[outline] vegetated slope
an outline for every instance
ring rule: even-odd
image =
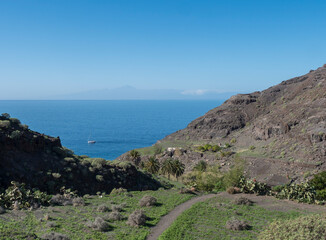
[[[52,193],[58,192],[61,187],[70,188],[73,190],[78,190],[78,194],[94,194],[99,191],[108,193],[114,188],[124,187],[131,190],[156,189],[161,185],[149,175],[138,171],[133,165],[126,163],[119,163],[115,164],[103,159],[97,159],[74,155],[71,150],[62,147],[59,137],[55,138],[29,130],[26,125],[22,125],[18,119],[10,118],[7,116],[0,116],[0,189],[8,187],[11,181],[15,181],[25,183],[30,187],[35,187],[47,192]]]
[[[228,143],[233,139],[231,151],[240,152],[247,160],[249,174],[253,177],[259,177],[263,180],[278,183],[286,182],[290,178],[299,179],[326,168],[326,65],[316,70],[311,70],[308,74],[288,80],[261,92],[256,92],[249,94],[240,94],[233,96],[218,107],[210,111],[203,116],[190,123],[187,127],[168,136],[158,143],[165,144],[175,142],[183,142]],[[205,158],[204,153],[194,161]],[[187,152],[188,157],[184,158],[189,162],[189,148]]]

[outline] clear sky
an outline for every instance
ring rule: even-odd
[[[0,99],[27,99],[99,89],[112,88],[128,85],[142,89],[181,89],[189,91],[200,89],[212,89],[223,92],[249,92],[263,89],[295,76],[303,74],[326,63],[326,1],[282,0],[261,0],[255,1],[245,0],[195,0],[118,0],[114,1],[106,0],[59,0],[51,1],[37,0],[1,0],[0,8]]]

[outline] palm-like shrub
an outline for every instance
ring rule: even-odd
[[[162,164],[161,169],[162,174],[166,175],[166,174],[168,175],[168,179],[170,179],[170,175],[173,174],[173,169],[174,167],[173,160],[172,158],[168,158],[170,159],[166,159]]]
[[[135,150],[131,150],[129,153],[129,157],[130,157],[132,162],[135,163],[136,166],[138,166],[140,161],[140,154],[139,152]]]
[[[160,168],[160,164],[158,160],[154,157],[152,157],[154,156],[150,157],[148,161],[145,163],[145,167],[146,171],[150,172],[150,173],[154,174],[158,172]]]
[[[182,162],[177,159],[175,160],[173,160],[172,164],[173,162],[173,165],[172,172],[174,176],[178,179],[178,177],[179,177],[183,174],[185,170],[185,166]]]

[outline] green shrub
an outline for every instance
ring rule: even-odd
[[[193,170],[205,172],[203,171],[206,171],[207,167],[207,163],[203,160],[202,160],[194,166]]]
[[[138,166],[141,160],[141,156],[139,152],[136,150],[131,150],[129,153],[129,159],[137,166]]]
[[[325,216],[317,215],[309,215],[307,216],[301,216],[295,219],[285,220],[277,220],[271,223],[266,230],[260,233],[258,237],[259,240],[322,240],[326,239],[326,220]]]
[[[116,188],[112,189],[112,190],[110,194],[111,195],[119,195],[127,192],[127,189],[121,188],[117,188],[119,189]]]
[[[217,152],[221,150],[222,149],[219,145],[216,145],[212,146],[211,150],[214,152]]]
[[[244,173],[244,161],[240,159],[236,159],[236,161],[234,165],[231,168],[223,177],[223,184],[225,188],[236,186],[238,186],[240,181],[243,177]]]
[[[230,141],[231,144],[233,144],[237,142],[236,138],[232,138]]]
[[[220,151],[220,157],[224,158],[222,157],[228,157],[232,155],[234,153],[230,151]]]
[[[23,130],[28,130],[29,128],[29,126],[25,124],[20,125],[21,128],[23,128]]]
[[[11,118],[9,119],[12,123],[20,125],[21,123],[19,119],[15,118]]]
[[[316,193],[316,199],[319,200],[323,200],[321,201],[326,200],[326,189],[321,189],[323,190],[317,190]]]
[[[183,183],[189,187],[195,187],[197,190],[202,191],[220,191],[224,189],[222,182],[222,174],[219,169],[220,167],[219,165],[216,165],[212,166],[207,166],[206,171],[197,171],[197,170],[190,172],[186,173],[183,177]]]
[[[52,173],[52,175],[55,179],[59,179],[61,176],[61,174],[59,173]]]
[[[314,176],[309,182],[311,185],[312,186],[317,190],[321,190],[326,189],[326,171],[322,171],[324,172],[321,172],[315,175]]]
[[[271,187],[264,183],[258,182],[254,179],[253,180],[249,180],[243,177],[242,176],[237,187],[239,187],[241,192],[244,193],[262,195],[270,195]]]
[[[14,131],[10,134],[10,138],[13,139],[18,139],[22,136],[22,132],[18,131],[20,130],[16,130]]]
[[[249,150],[253,151],[256,147],[252,145],[249,147]]]
[[[157,144],[155,144],[153,148],[154,148],[154,155],[157,155],[162,153],[163,151],[163,149],[161,145]]]
[[[15,182],[11,182],[11,186],[7,188],[4,192],[0,194],[0,206],[4,206],[6,208],[11,208],[15,205],[18,205],[15,207],[19,209],[22,208],[28,208],[32,206],[33,204],[48,205],[51,197],[45,193],[42,192],[36,189],[27,189],[24,184],[19,183]]]
[[[315,203],[316,201],[316,192],[314,188],[307,182],[308,183],[296,184],[291,184],[285,185],[276,193],[274,193],[275,197],[281,199],[296,200],[299,202],[311,203]]]
[[[228,143],[225,143],[225,148],[230,148],[232,146]]]
[[[96,175],[96,180],[100,182],[104,182],[104,177],[101,175]]]
[[[198,146],[197,149],[199,151],[204,152],[208,151],[212,149],[212,145],[208,144],[203,145],[205,146]]]
[[[0,120],[0,128],[9,128],[11,125],[10,121],[6,120]]]
[[[67,156],[73,156],[74,154],[73,150],[69,149],[65,147],[62,147],[63,150]]]

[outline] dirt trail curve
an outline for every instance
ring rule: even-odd
[[[281,211],[285,212],[290,211],[306,212],[317,213],[326,213],[326,208],[325,206],[310,204],[299,203],[294,201],[286,200],[280,200],[270,196],[257,196],[253,194],[236,194],[232,195],[225,192],[222,192],[217,194],[212,194],[196,197],[186,202],[179,205],[169,213],[163,217],[157,225],[151,229],[151,232],[147,239],[148,240],[156,240],[173,222],[181,213],[191,207],[195,203],[204,201],[211,198],[219,196],[219,197],[231,200],[241,197],[245,197],[249,199],[254,202],[254,204],[262,207],[268,210],[275,211]]]
[[[193,198],[188,201],[183,203],[179,205],[166,215],[163,217],[161,219],[157,225],[151,229],[151,233],[150,234],[147,238],[147,240],[156,240],[176,219],[182,212],[188,209],[194,204],[198,202],[201,202],[206,200],[217,196],[217,194],[207,194],[209,195],[205,195]]]

